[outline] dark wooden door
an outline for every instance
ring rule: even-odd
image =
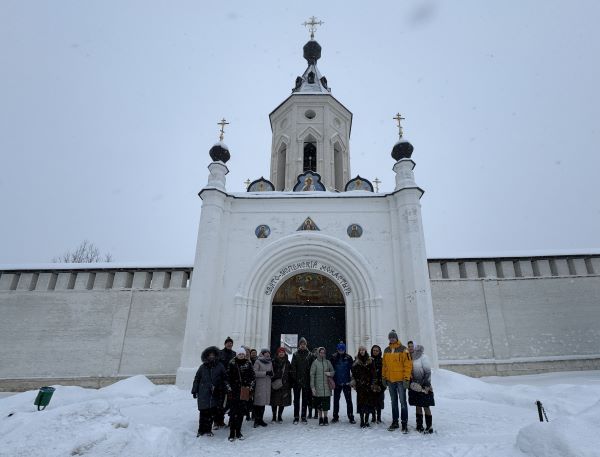
[[[327,349],[328,356],[333,354],[339,341],[346,341],[346,330],[345,305],[328,305],[282,304],[274,303],[272,307],[271,348],[273,350],[280,346],[281,334],[297,334],[299,339],[305,337],[311,350],[316,347],[323,346]]]

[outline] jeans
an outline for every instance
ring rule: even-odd
[[[401,419],[402,423],[406,423],[408,419],[408,412],[406,394],[406,389],[404,388],[403,381],[399,381],[395,382],[389,382],[388,387],[390,394],[391,403],[392,409],[392,418],[394,422],[398,422],[399,417],[398,404],[398,398],[400,399],[401,411]]]
[[[353,407],[351,393],[351,386],[348,384],[344,385],[336,385],[334,391],[334,397],[333,418],[339,418],[339,404],[342,390],[343,391],[346,403],[347,409],[347,414],[349,419],[353,417]]]

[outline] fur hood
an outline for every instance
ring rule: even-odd
[[[211,346],[204,349],[201,355],[201,361],[204,363],[208,362],[208,356],[211,352],[215,354],[215,360],[218,360],[220,351],[216,346]]]

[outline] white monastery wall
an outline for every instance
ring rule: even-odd
[[[30,268],[0,270],[0,390],[26,389],[53,382],[91,386],[105,385],[121,377],[136,374],[147,374],[156,382],[173,382],[180,362],[192,268],[97,268],[82,269]],[[600,368],[600,255],[500,259],[429,259],[429,265],[440,366],[473,375],[506,374]],[[254,236],[254,227],[270,217],[271,237],[283,237],[287,230],[296,230],[295,219],[259,211],[253,214],[238,213],[231,222],[235,224],[236,238],[245,238],[249,246],[230,246],[229,256],[251,256],[261,241]],[[347,240],[356,249],[363,250],[378,275],[388,274],[379,258],[386,255],[381,233],[370,243],[369,232],[385,228],[376,214],[356,214],[355,221],[364,227],[363,238]],[[344,232],[348,222],[328,213],[311,212],[311,216],[320,229]],[[233,270],[224,276],[224,286],[239,287],[240,279]],[[298,211],[298,225],[305,219],[305,211]],[[232,318],[230,310],[221,314],[225,321]],[[220,344],[226,335],[221,335],[215,343]],[[375,205],[386,205],[377,198]],[[390,321],[386,317],[383,321],[387,328]]]
[[[167,271],[139,270],[120,271],[110,270],[86,271],[82,270],[62,271],[2,271],[0,277],[0,387],[23,389],[36,384],[35,378],[53,379],[59,382],[90,386],[98,386],[113,382],[117,378],[141,373],[149,375],[156,382],[173,382],[181,353],[188,298],[188,282],[191,268]]]

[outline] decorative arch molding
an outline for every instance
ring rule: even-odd
[[[315,129],[311,126],[307,126],[297,137],[299,142],[300,141],[304,141],[307,137],[312,136],[315,140],[319,141],[322,140],[322,134]]]
[[[339,144],[341,148],[342,152],[347,151],[347,147],[344,141],[340,135],[340,134],[336,132],[335,134],[331,136],[330,140],[329,140],[332,147],[334,147],[336,143],[340,143]]]
[[[330,236],[319,233],[305,231],[289,235],[271,243],[259,252],[251,264],[255,266],[240,286],[235,298],[235,333],[239,334],[240,339],[255,347],[267,344],[270,340],[272,299],[278,287],[295,274],[311,271],[325,276],[333,281],[340,289],[345,298],[346,310],[347,338],[352,350],[357,349],[358,345],[371,343],[375,330],[372,324],[376,322],[375,316],[370,315],[381,307],[382,299],[376,292],[373,269],[364,256],[346,242]]]
[[[286,148],[289,148],[290,142],[290,137],[287,135],[283,134],[279,136],[279,137],[275,143],[276,145],[275,149],[275,153],[279,153],[284,145],[285,145]]]

